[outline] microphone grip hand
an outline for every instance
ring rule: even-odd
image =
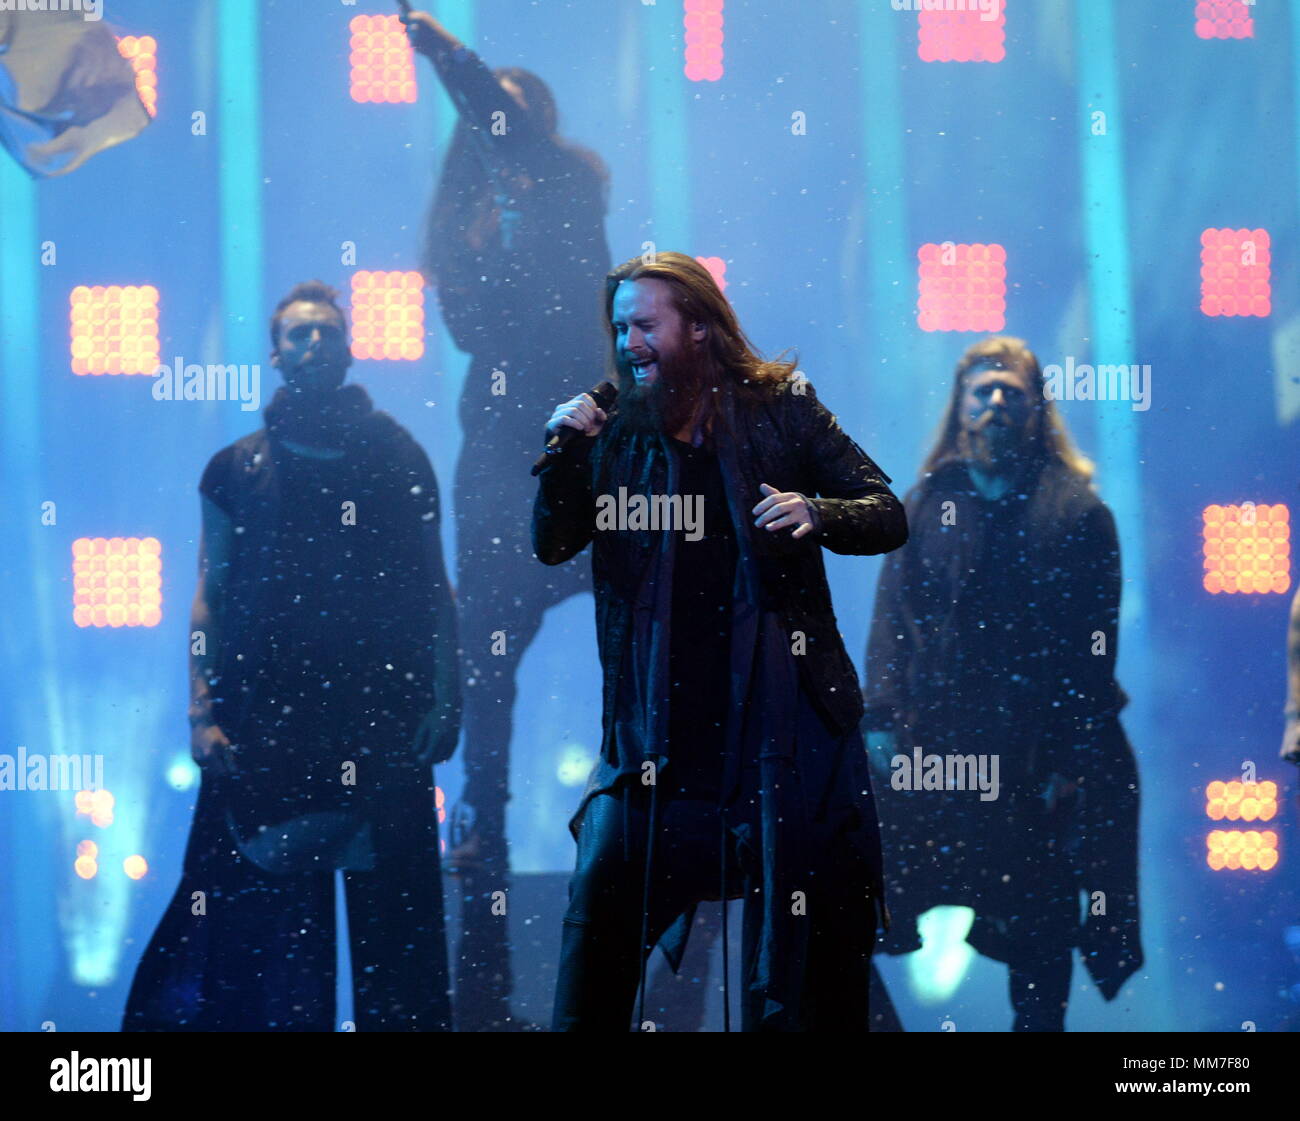
[[[599,435],[608,419],[606,412],[600,407],[590,393],[583,393],[557,406],[546,426],[546,437],[549,442],[565,428],[575,429],[583,435],[593,437]]]
[[[600,434],[609,418],[604,406],[613,407],[618,395],[617,387],[611,381],[603,381],[591,390],[563,402],[557,406],[546,426],[544,452],[533,465],[531,474],[537,477],[577,434],[593,438]]]

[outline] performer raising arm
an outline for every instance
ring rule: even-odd
[[[603,228],[608,176],[598,156],[559,135],[555,101],[544,81],[521,67],[494,71],[428,13],[408,11],[404,18],[415,49],[430,59],[459,116],[429,215],[422,269],[435,290],[445,323],[457,346],[472,356],[460,403],[463,440],[452,492],[458,547],[458,602],[467,679],[465,722],[465,790],[452,812],[453,836],[448,866],[460,873],[462,932],[456,956],[457,1021],[459,1030],[513,1030],[522,1026],[509,1010],[512,977],[504,922],[493,911],[493,899],[509,886],[506,822],[516,672],[548,609],[589,587],[584,569],[546,570],[533,563],[529,539],[530,495],[520,484],[535,453],[537,416],[557,399],[574,376],[591,384],[604,364],[600,292],[610,261]],[[491,636],[509,635],[503,654]]]

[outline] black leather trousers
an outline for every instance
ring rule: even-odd
[[[644,875],[650,818],[649,793],[638,785],[626,784],[613,793],[597,795],[586,808],[579,833],[576,869],[570,887],[570,903],[563,922],[563,938],[553,1030],[628,1031],[631,1024],[644,955],[638,951],[644,933],[646,947],[654,947],[680,912],[695,902],[721,898],[725,866],[728,898],[740,896],[743,876],[733,835],[724,840],[722,816],[716,802],[670,798],[658,806],[648,894]],[[647,1019],[654,1019],[654,1009],[646,1009]]]
[[[746,900],[742,942],[742,1030],[756,1030],[763,1016],[762,1001],[751,998],[760,934],[762,876],[761,855],[741,843],[733,830],[748,823],[752,837],[758,814],[757,797],[738,797],[724,813],[715,802],[668,797],[659,803],[646,892],[646,855],[651,809],[648,791],[633,781],[590,800],[579,830],[577,860],[566,911],[552,1031],[625,1032],[632,1026],[644,960],[675,919],[694,902],[742,897]],[[804,970],[802,1030],[866,1031],[868,1022],[869,958],[875,930],[875,908],[868,900],[866,875],[860,865],[833,855],[850,847],[828,824],[821,833],[821,885],[809,907],[811,933]],[[644,1030],[675,1030],[674,1024],[660,1019],[663,1010],[646,1006]],[[698,1023],[678,1025],[676,1030],[698,1030]]]

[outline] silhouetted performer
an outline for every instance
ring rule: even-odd
[[[512,985],[504,916],[492,913],[493,895],[507,886],[506,814],[516,670],[549,608],[590,586],[581,565],[553,572],[537,566],[530,553],[528,468],[538,453],[536,422],[571,384],[598,381],[605,359],[599,293],[610,262],[603,224],[607,206],[607,173],[598,157],[558,135],[556,105],[548,86],[527,70],[512,68],[493,71],[428,14],[416,12],[407,19],[412,41],[433,63],[460,116],[431,209],[424,272],[436,289],[445,322],[457,346],[473,356],[459,407],[464,439],[456,471],[454,495],[458,556],[457,583],[466,674],[465,749],[466,786],[453,820],[470,823],[466,841],[455,840],[448,864],[462,872],[462,936],[457,955],[457,1020],[459,1030],[509,1030],[521,1026],[510,1017],[508,1000]],[[505,634],[504,654],[493,635]]]
[[[1287,696],[1284,731],[1280,756],[1282,760],[1300,766],[1300,587],[1291,603],[1287,643]],[[1275,1030],[1282,1031],[1300,1031],[1300,925],[1292,924],[1284,928],[1283,939],[1287,951],[1288,975],[1283,994],[1288,1007],[1285,1015]]]
[[[959,362],[939,439],[906,503],[911,542],[884,562],[868,649],[866,679],[868,741],[877,775],[893,926],[885,950],[894,954],[920,948],[915,923],[919,914],[940,903],[973,907],[977,917],[967,940],[979,953],[1008,964],[1016,1031],[1063,1031],[1075,946],[1106,1000],[1141,966],[1137,897],[1138,783],[1135,762],[1118,716],[1127,699],[1114,677],[1122,570],[1114,519],[1089,482],[1093,467],[1074,448],[1045,387],[1038,361],[1021,340],[998,336],[972,346]],[[984,756],[989,781],[996,755],[998,786],[971,790],[973,769],[953,769],[951,789],[920,788],[938,756],[948,783],[948,758]],[[1080,893],[1087,893],[1088,916],[1081,924]]]
[[[1291,605],[1288,635],[1287,681],[1288,685],[1284,733],[1281,756],[1286,761],[1300,765],[1300,589],[1299,587]]]
[[[335,1030],[335,869],[344,869],[356,1025],[361,1030],[450,1030],[450,1007],[434,783],[431,765],[454,752],[460,716],[454,606],[441,555],[438,486],[425,452],[390,415],[375,410],[362,386],[342,384],[351,361],[345,320],[333,288],[309,281],[282,299],[272,320],[273,362],[286,381],[265,410],[266,427],[215,454],[202,477],[203,534],[191,630],[192,750],[203,774],[180,884],[137,970],[124,1021],[125,1030]]]
[[[547,565],[563,564],[591,543],[599,651],[604,674],[601,753],[572,824],[579,850],[565,918],[554,1030],[627,1031],[646,956],[661,939],[675,970],[698,901],[744,896],[742,1029],[747,1030],[867,1030],[868,966],[881,896],[879,837],[859,725],[863,703],[833,615],[821,549],[860,556],[894,550],[907,539],[904,512],[878,468],[839,426],[792,364],[759,359],[707,269],[681,253],[661,253],[650,262],[634,258],[609,274],[605,300],[623,395],[610,415],[585,394],[557,406],[547,427],[583,431],[541,474],[532,532],[537,555]]]

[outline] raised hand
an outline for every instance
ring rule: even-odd
[[[442,51],[455,49],[460,43],[438,20],[429,13],[422,11],[411,10],[399,1],[399,5],[402,9],[401,22],[406,26],[408,37],[414,49],[419,53],[431,58]]]
[[[584,393],[558,405],[552,415],[546,427],[548,435],[555,433],[561,427],[571,427],[579,429],[585,436],[594,437],[600,433],[608,419],[606,412],[598,406],[590,394]]]

